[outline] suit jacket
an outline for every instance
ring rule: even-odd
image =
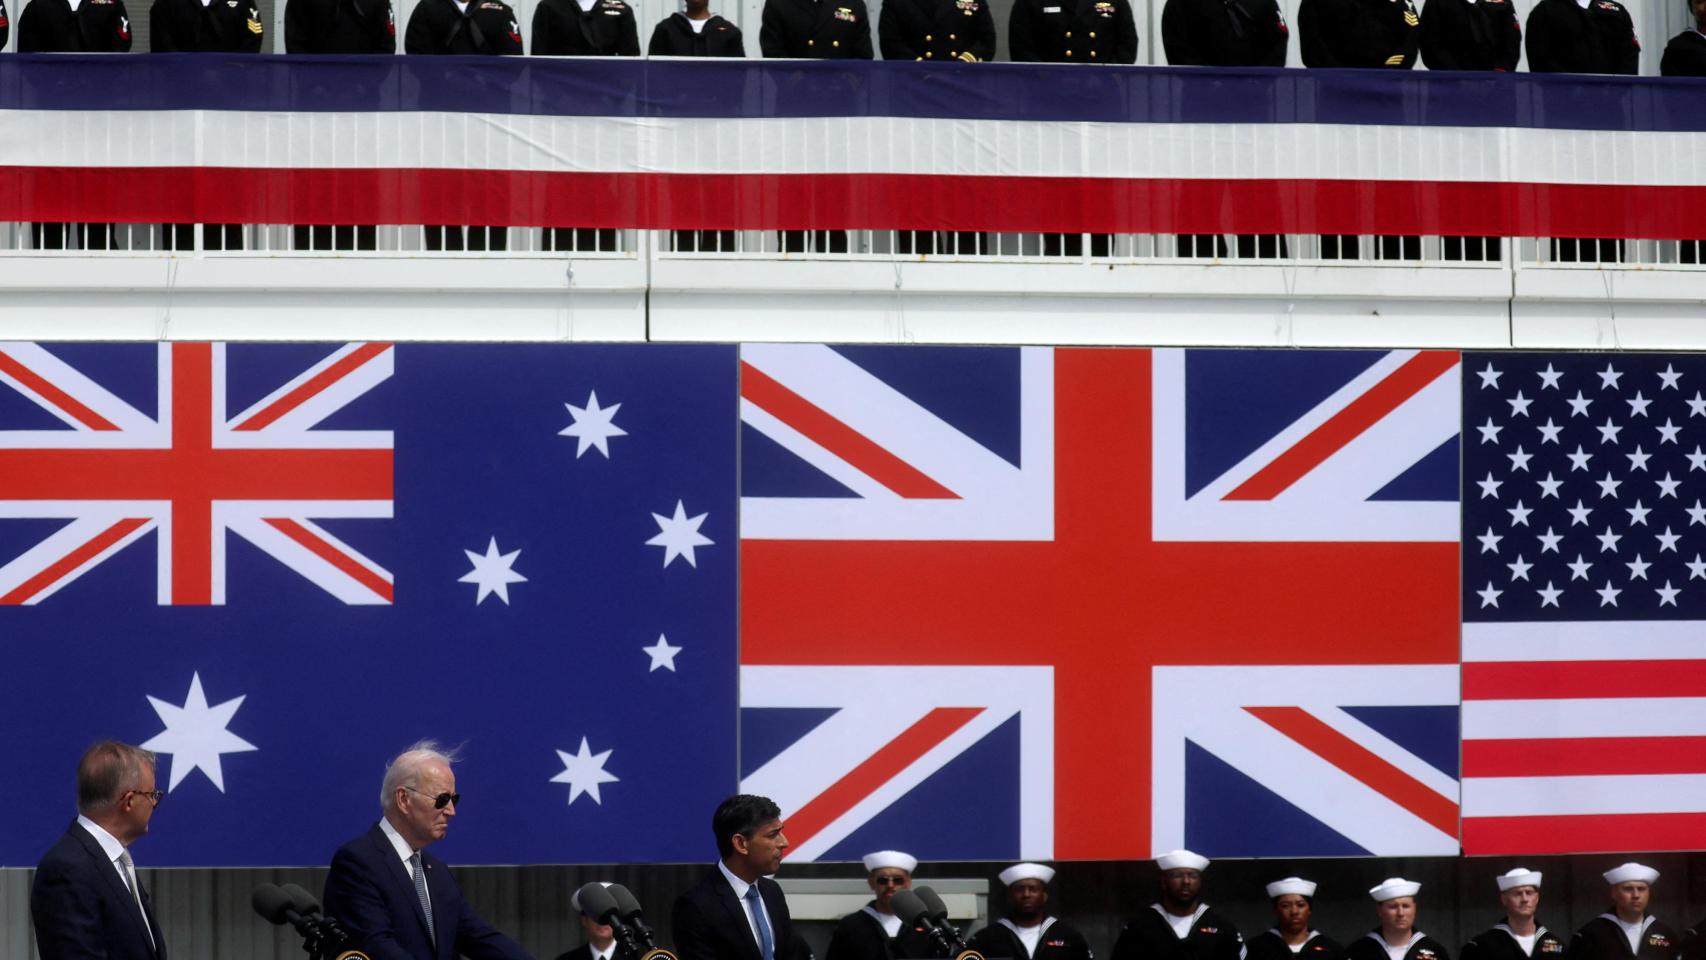
[[[444,863],[422,850],[437,944],[434,950],[410,873],[386,834],[376,825],[365,834],[342,846],[333,857],[324,892],[324,913],[341,922],[360,948],[376,960],[450,960],[459,954],[474,960],[515,960],[529,957],[517,944],[488,924],[463,899],[456,881]]]
[[[712,872],[675,900],[672,913],[672,925],[677,953],[682,960],[762,960],[761,952],[744,909],[721,870],[713,868]],[[809,951],[793,931],[785,896],[776,881],[761,877],[757,884],[772,927],[775,960],[791,960],[809,955]]]
[[[137,910],[136,902],[102,847],[87,830],[75,822],[39,862],[31,889],[31,910],[37,944],[42,960],[165,960],[167,953],[148,891],[139,885],[148,927]],[[150,928],[159,942],[149,937]]]

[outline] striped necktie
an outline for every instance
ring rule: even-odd
[[[762,960],[774,960],[774,946],[772,932],[764,911],[758,886],[754,883],[748,887],[745,897],[750,903],[754,926],[758,937]]]
[[[436,948],[436,935],[433,923],[431,906],[428,894],[421,855],[418,851],[410,856],[408,861],[413,877],[416,894],[425,919],[429,938]]]
[[[134,864],[127,850],[123,850],[117,859],[121,874],[127,888],[132,894],[145,930],[149,937],[151,948],[157,949],[146,911],[141,901],[139,885],[135,875]]]

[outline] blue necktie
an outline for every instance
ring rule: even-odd
[[[764,912],[759,889],[756,883],[748,887],[745,897],[750,903],[754,926],[757,933],[762,960],[774,960],[774,945],[772,933]]]

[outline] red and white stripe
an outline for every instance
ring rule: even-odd
[[[66,423],[71,430],[0,430],[0,518],[58,518],[72,521],[0,567],[0,604],[38,604],[147,533],[157,533],[157,597],[160,604],[223,604],[226,599],[226,532],[236,533],[348,604],[392,603],[394,594],[391,574],[314,523],[312,519],[391,516],[391,432],[315,430],[318,423],[392,375],[391,346],[361,343],[342,348],[233,418],[225,414],[227,364],[222,344],[162,344],[157,350],[159,417],[150,418],[41,347],[31,344],[0,344],[0,380]]]
[[[1346,124],[1123,123],[900,117],[754,118],[572,117],[440,112],[10,111],[0,112],[0,219],[190,220],[260,222],[432,222],[649,227],[906,227],[1139,231],[1204,230],[1468,233],[1516,235],[1693,236],[1706,211],[1706,133]]]
[[[1706,843],[1706,657],[1700,622],[1469,623],[1464,626],[1463,681],[1463,835],[1466,854],[1695,849]]]

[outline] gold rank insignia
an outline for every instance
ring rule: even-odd
[[[1407,26],[1414,27],[1418,26],[1419,22],[1419,17],[1413,12],[1407,10],[1404,14],[1404,19]]]
[[[1404,59],[1404,54],[1396,54],[1389,57],[1385,60],[1385,65],[1392,66],[1397,66],[1402,64]]]
[[[837,7],[834,13],[835,19],[850,22],[855,22],[857,18],[850,7]]]
[[[254,34],[259,35],[263,33],[263,27],[260,21],[253,19],[247,19],[246,24],[249,31]]]

